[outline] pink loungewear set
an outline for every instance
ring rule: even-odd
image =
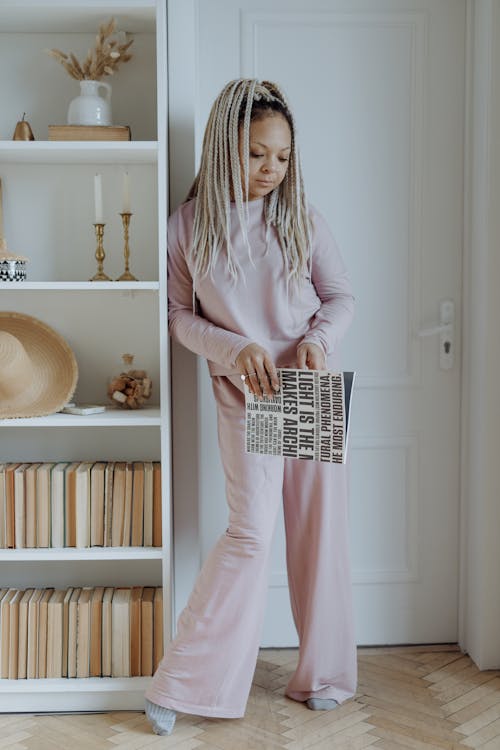
[[[333,698],[340,703],[353,695],[356,688],[356,651],[353,628],[347,516],[347,466],[244,453],[244,388],[234,362],[242,348],[256,342],[268,351],[277,367],[296,367],[296,346],[303,341],[317,344],[325,351],[329,370],[340,371],[339,344],[352,319],[354,301],[346,270],[335,241],[322,215],[311,206],[312,234],[311,277],[287,286],[281,248],[272,229],[267,248],[263,215],[264,199],[249,201],[248,237],[251,257],[242,237],[235,205],[231,204],[233,254],[240,270],[235,282],[227,272],[225,255],[221,252],[213,273],[196,280],[197,313],[193,313],[193,266],[190,254],[195,200],[183,204],[170,218],[168,228],[169,328],[172,336],[193,352],[207,358],[217,406],[219,444],[225,476],[229,515],[227,528],[205,560],[187,604],[179,617],[176,638],[169,644],[145,697],[166,708],[201,716],[235,718],[244,716],[258,654],[267,592],[269,552],[280,502],[284,508],[288,576],[292,611],[299,638],[299,663],[287,686],[285,695],[300,702],[312,697]]]

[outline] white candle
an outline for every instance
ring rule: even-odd
[[[102,191],[102,183],[101,174],[96,174],[94,178],[94,188],[95,210],[95,224],[103,223],[103,214]]]
[[[130,204],[130,186],[129,175],[126,171],[123,176],[123,184],[122,207],[122,213],[131,213]]]

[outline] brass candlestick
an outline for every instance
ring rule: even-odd
[[[96,223],[94,224],[97,243],[97,248],[96,246],[95,256],[97,263],[97,273],[89,281],[111,281],[112,279],[103,272],[103,267],[105,256],[105,252],[103,247],[104,223]]]
[[[120,214],[122,218],[124,241],[124,257],[125,269],[121,276],[116,281],[137,281],[137,278],[129,271],[129,259],[130,255],[129,242],[129,227],[132,214],[131,212],[122,212]]]

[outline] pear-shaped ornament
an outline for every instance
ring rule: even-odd
[[[17,122],[14,132],[13,136],[13,140],[18,140],[31,141],[35,140],[30,124],[25,120],[26,113],[23,113],[22,120]]]

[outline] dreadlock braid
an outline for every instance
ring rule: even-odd
[[[284,180],[263,199],[267,242],[272,228],[276,231],[282,253],[288,280],[298,280],[310,262],[310,228],[305,194],[295,134],[295,123],[284,94],[275,83],[253,79],[235,79],[226,85],[213,104],[204,134],[200,168],[186,200],[196,197],[192,246],[191,250],[194,261],[194,280],[213,271],[221,250],[225,249],[227,268],[231,278],[237,278],[238,264],[233,252],[231,237],[230,203],[234,200],[240,228],[251,259],[251,250],[247,235],[249,175],[249,133],[251,121],[279,113],[287,120],[291,133],[291,149],[288,167]],[[240,160],[240,137],[242,141],[243,164]]]

